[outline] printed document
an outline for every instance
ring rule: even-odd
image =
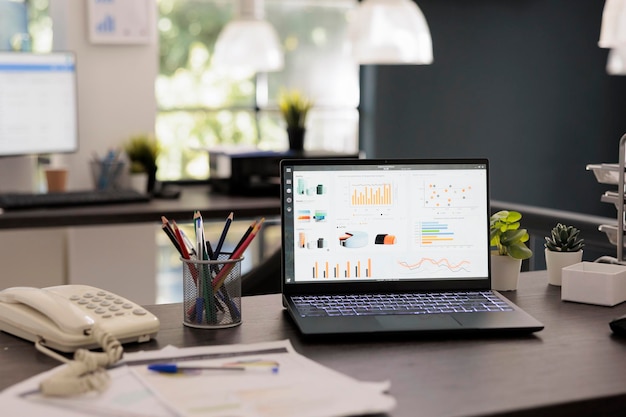
[[[184,348],[167,347],[163,350],[125,354],[123,365],[110,370],[112,382],[108,390],[101,394],[93,393],[76,397],[57,399],[44,398],[36,392],[41,376],[34,377],[4,391],[0,396],[0,408],[24,415],[54,417],[61,416],[184,417],[291,417],[295,415],[302,417],[337,417],[390,412],[395,406],[395,400],[388,394],[389,382],[362,382],[323,366],[297,353],[288,340],[277,342]],[[181,371],[176,373],[158,372],[148,369],[148,365],[158,364],[176,364]]]

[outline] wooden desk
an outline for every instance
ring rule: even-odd
[[[236,211],[238,218],[253,218],[259,216],[276,216],[280,214],[280,202],[278,197],[244,197],[223,195],[209,192],[209,185],[183,186],[180,198],[170,200],[154,199],[147,203],[125,204],[30,210],[11,211],[0,214],[0,229],[33,228],[71,226],[117,224],[152,222],[160,225],[162,215],[174,220],[191,220],[194,210],[200,210],[206,219],[225,219],[232,210]]]
[[[299,352],[322,364],[362,380],[391,380],[391,393],[399,403],[391,415],[402,417],[427,416],[556,416],[623,415],[626,406],[626,340],[613,336],[608,326],[609,319],[626,313],[626,303],[612,308],[564,302],[560,301],[560,288],[548,286],[545,271],[522,273],[519,291],[504,294],[545,324],[545,329],[530,336],[518,337],[429,338],[407,337],[393,339],[380,337],[370,341],[309,342],[302,340],[283,312],[279,294],[243,298],[243,324],[236,328],[213,331],[185,328],[181,322],[181,304],[161,305],[148,307],[161,319],[161,330],[155,340],[145,344],[127,345],[127,351],[162,348],[169,344],[180,346],[244,343],[289,339]],[[37,352],[31,344],[6,334],[0,334],[0,389],[57,365],[55,361]]]

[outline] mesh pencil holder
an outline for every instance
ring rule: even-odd
[[[125,163],[122,161],[102,161],[96,160],[94,161],[90,161],[92,177],[94,184],[96,190],[109,190],[121,188],[120,181],[125,168]]]
[[[184,325],[196,328],[213,329],[233,327],[241,324],[241,262],[244,258],[230,259],[227,253],[216,260],[180,259],[183,263],[183,303]]]

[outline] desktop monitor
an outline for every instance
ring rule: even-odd
[[[17,156],[77,152],[78,146],[76,62],[74,54],[70,52],[36,53],[24,52],[0,52],[0,156]]]

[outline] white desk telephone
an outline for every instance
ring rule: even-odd
[[[149,341],[158,332],[160,324],[158,319],[146,310],[132,302],[108,291],[85,285],[64,285],[44,288],[22,287],[13,287],[0,291],[0,330],[34,342],[38,350],[68,365],[40,383],[40,390],[44,395],[65,396],[105,389],[110,381],[105,369],[122,359],[123,350],[120,343]],[[69,360],[50,349],[66,352],[75,352],[73,360]],[[104,352],[92,352],[85,349],[101,348]]]
[[[62,285],[47,288],[13,287],[0,291],[0,330],[63,352],[72,352],[80,348],[91,349],[100,347],[91,330],[96,326],[110,334],[121,343],[149,341],[158,332],[160,324],[158,318],[133,302],[108,291],[85,285]]]

